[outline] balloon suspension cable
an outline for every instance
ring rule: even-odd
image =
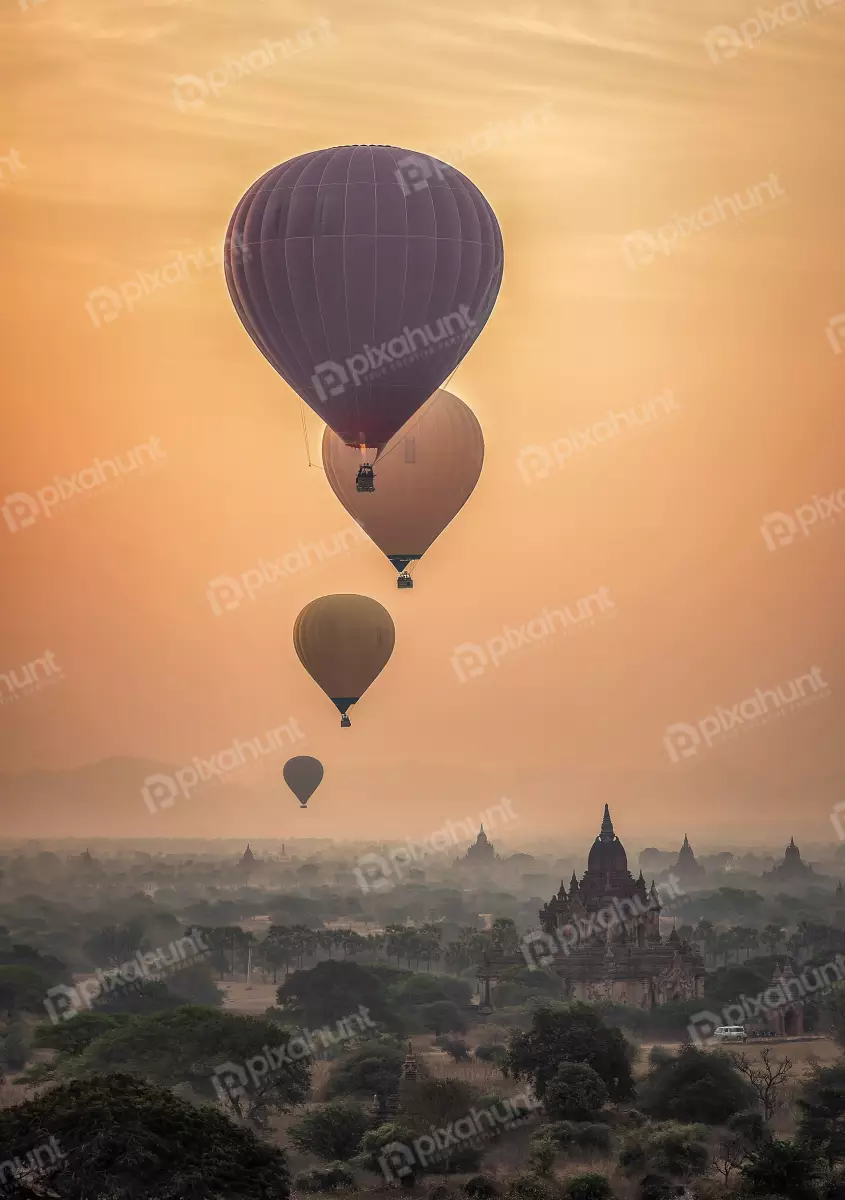
[[[302,427],[309,467],[314,467],[323,471],[324,469],[321,463],[313,463],[310,451],[310,444],[305,413],[305,407],[304,403],[300,398],[300,408]]]

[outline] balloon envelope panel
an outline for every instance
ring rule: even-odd
[[[308,604],[298,616],[294,629],[294,645],[298,656],[306,670],[329,698],[358,700],[380,673],[392,654],[395,642],[395,628],[389,613],[381,604],[368,597],[347,594],[321,597]]]
[[[503,268],[502,236],[494,212],[478,188],[453,167],[400,148],[381,146],[342,146],[303,154],[265,173],[241,199],[230,222],[224,256],[227,283],[236,311],[254,342],[283,378],[327,423],[346,444],[381,448],[453,372],[487,321],[499,290]]]
[[[322,455],[328,481],[338,499],[386,556],[409,560],[421,557],[465,504],[475,487],[483,465],[484,445],[482,430],[474,413],[459,399],[441,388],[384,448],[375,466],[376,490],[368,494],[355,490],[355,469],[360,456],[327,427],[324,433]]]

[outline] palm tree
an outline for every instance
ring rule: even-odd
[[[769,950],[771,954],[775,954],[781,942],[783,935],[783,931],[778,924],[768,923],[761,932],[761,939]]]
[[[442,927],[436,923],[425,923],[420,928],[418,932],[421,951],[422,956],[426,959],[427,968],[430,972],[432,959],[437,960],[441,957],[440,945],[442,938]]]
[[[721,957],[725,965],[730,955],[736,948],[736,944],[734,936],[728,931],[718,932],[715,938],[714,945],[714,953],[717,957]]]
[[[515,953],[519,943],[519,937],[515,922],[508,918],[497,918],[492,925],[490,933],[490,939],[493,949],[498,953],[505,955]]]

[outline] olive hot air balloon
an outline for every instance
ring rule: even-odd
[[[323,435],[322,456],[328,482],[338,499],[400,573],[397,586],[406,588],[414,585],[406,567],[423,555],[469,499],[480,475],[484,457],[484,442],[480,424],[468,406],[448,391],[438,390],[385,447],[377,464],[378,489],[374,495],[356,491],[351,468],[355,453],[328,426]]]
[[[322,781],[324,773],[323,765],[315,758],[311,756],[297,756],[287,761],[283,769],[283,776],[288,786],[299,801],[302,808],[306,808],[308,801]]]
[[[370,461],[456,368],[485,325],[497,297],[503,273],[502,235],[492,208],[478,188],[458,170],[428,156],[391,146],[349,145],[304,153],[268,171],[243,195],[231,219],[223,252],[226,280],[235,309],[253,341],[278,373],[348,446],[355,446]],[[359,469],[358,487],[372,489],[372,469],[368,460]]]
[[[348,728],[351,724],[347,710],[358,701],[389,660],[395,644],[395,629],[391,616],[383,606],[371,598],[352,594],[341,594],[321,597],[309,603],[298,616],[293,631],[294,647],[302,665],[341,713],[341,728]]]

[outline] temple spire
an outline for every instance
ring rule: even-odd
[[[601,827],[601,835],[604,839],[605,836],[614,837],[614,831],[608,805],[605,803],[604,810],[604,814]]]

